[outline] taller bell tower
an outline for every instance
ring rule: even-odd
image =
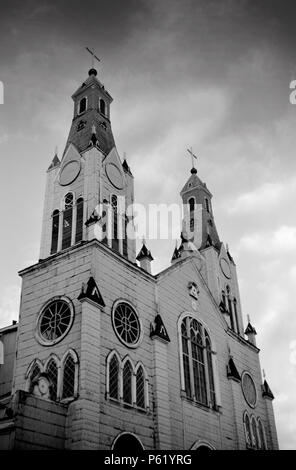
[[[74,113],[68,138],[62,157],[60,161],[56,153],[47,171],[47,177],[44,207],[40,255],[40,259],[45,259],[54,254],[77,244],[97,238],[111,248],[130,260],[135,262],[135,243],[133,239],[128,240],[126,232],[127,225],[130,221],[127,215],[127,208],[132,204],[134,197],[133,176],[126,160],[122,161],[117,151],[111,127],[110,112],[112,97],[97,77],[97,71],[93,68],[89,70],[88,77],[72,96],[74,103]]]

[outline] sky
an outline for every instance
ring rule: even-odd
[[[4,86],[4,103],[0,105],[0,193],[1,201],[0,288],[0,328],[18,317],[20,286],[19,270],[38,261],[46,170],[53,157],[55,146],[63,153],[73,114],[72,94],[87,76],[91,60],[84,46],[94,48],[101,61],[98,67],[99,77],[113,97],[111,120],[117,148],[121,156],[125,152],[135,178],[135,196],[138,203],[180,203],[179,193],[188,178],[191,163],[185,149],[192,146],[197,157],[198,174],[213,194],[213,209],[220,238],[228,244],[237,266],[244,318],[249,315],[258,333],[257,343],[261,350],[260,357],[269,384],[275,396],[274,408],[281,449],[296,449],[296,319],[294,294],[296,287],[296,170],[295,147],[296,106],[290,103],[290,82],[296,79],[295,24],[296,5],[294,1],[284,0],[141,0],[27,1],[0,1],[0,80]],[[153,273],[168,267],[175,244],[174,239],[147,242],[154,258]]]

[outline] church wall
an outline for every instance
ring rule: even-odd
[[[127,431],[136,434],[146,449],[153,449],[153,433],[154,429],[152,409],[153,405],[152,383],[153,373],[153,353],[152,342],[149,336],[150,332],[150,322],[154,320],[155,315],[154,304],[154,280],[131,265],[123,262],[118,262],[117,257],[98,247],[94,248],[93,267],[100,291],[106,305],[101,314],[101,354],[100,358],[101,372],[101,403],[100,424],[101,448],[110,448],[115,437],[122,431]],[[122,360],[127,354],[135,366],[139,360],[144,366],[149,378],[149,412],[144,412],[106,400],[106,360],[109,353],[115,349]],[[112,304],[120,298],[126,300],[134,306],[141,322],[143,334],[141,343],[134,349],[127,347],[120,342],[113,329],[111,320]]]
[[[74,348],[79,356],[80,343],[81,303],[76,299],[81,291],[82,281],[85,277],[84,273],[89,273],[90,269],[90,263],[91,249],[83,247],[64,253],[48,262],[45,262],[23,272],[23,281],[17,344],[17,351],[16,366],[14,382],[14,390],[22,389],[26,389],[26,382],[25,375],[28,367],[35,358],[46,361],[50,354],[54,353],[61,359],[64,354],[69,348]],[[36,323],[40,310],[46,302],[55,296],[64,295],[71,299],[74,305],[75,313],[74,321],[71,329],[64,339],[53,347],[40,345],[35,336],[35,331]]]
[[[169,387],[169,396],[171,407],[171,420],[173,444],[174,448],[187,448],[200,438],[208,438],[209,442],[217,448],[246,448],[243,424],[243,414],[246,409],[257,417],[261,418],[267,430],[267,419],[264,400],[261,395],[261,376],[259,360],[257,350],[240,341],[233,335],[226,332],[225,324],[219,317],[220,313],[213,305],[199,277],[192,267],[187,263],[161,280],[159,289],[160,307],[160,312],[169,334],[171,341],[168,348],[170,386]],[[222,408],[220,413],[192,404],[187,398],[181,398],[181,394],[179,348],[177,326],[178,316],[185,311],[195,313],[207,326],[217,351],[217,358]],[[250,372],[255,382],[258,400],[255,410],[251,409],[244,399],[240,384],[233,386],[227,376],[226,368],[229,358],[228,343],[236,365],[241,374],[245,369]],[[200,292],[197,311],[193,311],[191,303],[192,299],[189,295],[187,287],[189,281],[195,281],[198,285]]]

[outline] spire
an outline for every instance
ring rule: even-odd
[[[256,339],[255,337],[257,334],[256,330],[252,325],[250,321],[250,317],[251,316],[247,315],[248,323],[244,333],[248,337],[248,341],[255,346],[256,346]]]
[[[102,153],[105,157],[115,147],[115,143],[111,127],[110,114],[110,109],[113,99],[104,86],[97,78],[97,70],[92,67],[89,71],[87,79],[82,84],[74,93],[72,96],[74,103],[74,115],[66,145],[65,152],[71,142],[76,147],[79,153],[83,152],[91,146],[96,146]]]
[[[50,170],[54,168],[59,166],[60,165],[60,161],[57,154],[58,150],[57,146],[56,148],[55,146],[55,153],[52,161],[49,167],[48,166],[48,170]]]
[[[136,258],[136,260],[140,262],[140,267],[146,271],[151,274],[151,261],[153,261],[153,258],[150,251],[147,249],[145,240],[143,238],[143,242],[142,247]]]
[[[124,151],[124,159],[122,165],[124,171],[132,176],[132,173],[130,168],[127,162],[126,158],[126,154]]]
[[[262,386],[262,396],[266,398],[268,398],[272,400],[274,399],[274,396],[266,380],[264,380],[264,382]]]

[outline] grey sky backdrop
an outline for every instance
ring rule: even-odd
[[[198,173],[212,191],[215,220],[221,239],[228,244],[237,264],[244,316],[249,315],[258,332],[257,343],[262,350],[261,363],[276,399],[274,403],[281,448],[296,449],[296,322],[295,299],[296,277],[296,222],[295,218],[296,174],[295,143],[296,107],[289,103],[289,82],[296,78],[295,29],[296,5],[294,1],[232,0],[167,0],[25,1],[10,0],[0,2],[0,80],[4,83],[5,101],[0,107],[0,192],[1,202],[0,289],[0,327],[18,318],[20,282],[16,271],[38,261],[45,174],[56,146],[63,152],[73,113],[71,95],[87,76],[90,60],[84,46],[94,47],[102,59],[98,75],[114,99],[111,112],[112,126],[119,154],[125,152],[135,177],[136,203],[180,203],[179,192],[189,175],[190,162],[185,149],[191,145],[199,156]],[[169,265],[175,241],[148,242],[154,257],[154,273]]]

